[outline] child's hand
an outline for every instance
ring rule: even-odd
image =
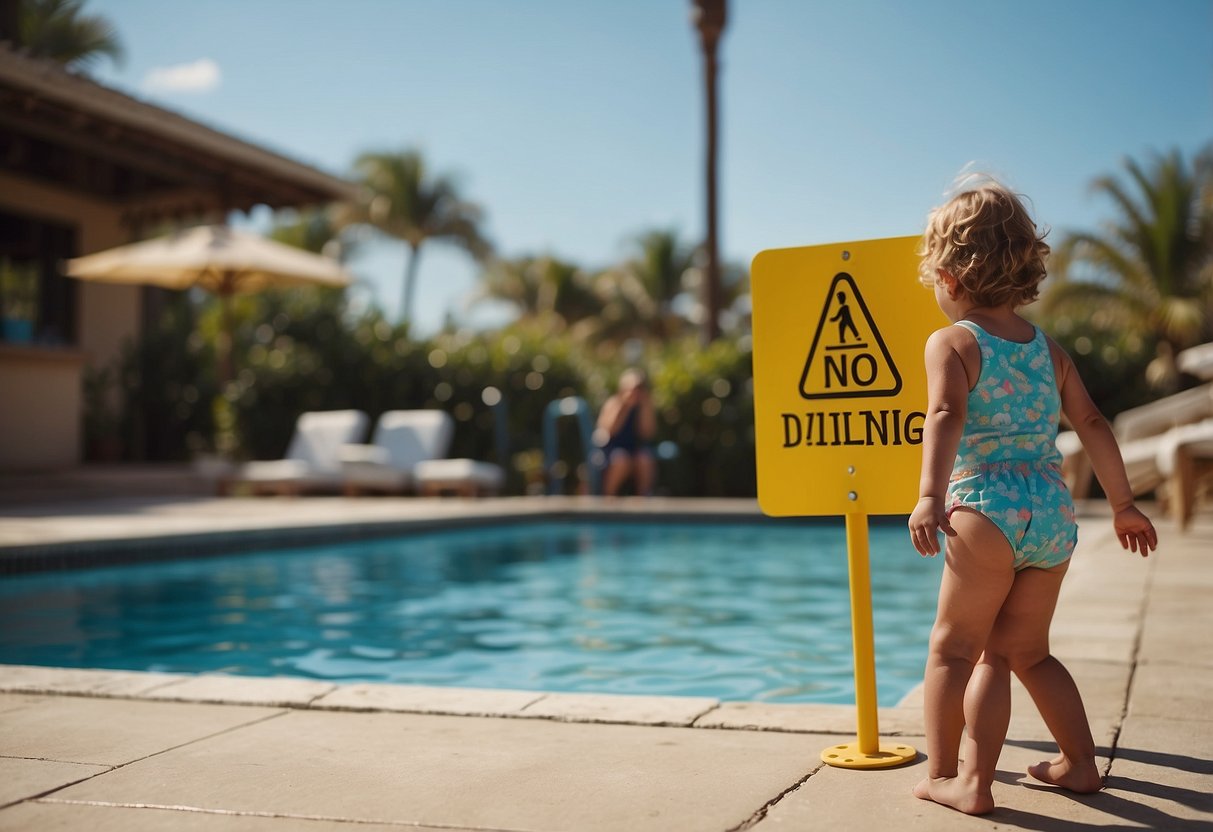
[[[949,523],[943,499],[928,496],[920,498],[909,519],[908,526],[913,543],[917,551],[924,557],[937,555],[940,550],[937,533],[941,529],[949,536],[957,535]]]
[[[1115,512],[1113,522],[1117,536],[1123,548],[1135,552],[1139,552],[1144,557],[1148,556],[1150,550],[1157,548],[1157,533],[1148,517],[1133,505]]]

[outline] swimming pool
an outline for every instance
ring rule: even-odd
[[[339,681],[714,697],[724,700],[854,702],[844,529],[838,525],[790,523],[533,522],[412,534],[397,538],[229,556],[7,577],[0,584],[0,663],[178,672],[218,672],[254,676],[292,676]],[[879,703],[892,706],[921,679],[942,559],[921,559],[914,551],[902,524],[871,527],[871,547]]]

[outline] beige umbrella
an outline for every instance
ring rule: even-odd
[[[237,293],[253,293],[268,287],[307,285],[341,287],[350,285],[350,275],[334,260],[248,233],[216,225],[191,228],[162,237],[118,247],[67,261],[68,276],[84,280],[133,285],[150,285],[179,290],[200,287],[219,295],[222,305],[222,329],[219,345],[219,379],[221,387],[232,377],[230,298]]]

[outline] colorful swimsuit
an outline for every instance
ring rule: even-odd
[[[971,321],[959,321],[958,325],[975,335],[982,357],[980,379],[969,395],[966,421],[948,491],[949,513],[962,506],[976,510],[994,522],[1010,542],[1016,571],[1027,567],[1050,568],[1068,560],[1078,537],[1072,500],[1060,474],[1060,456],[1055,443],[1059,423],[1060,400],[1047,338],[1038,327],[1031,342],[1019,343],[993,336]]]

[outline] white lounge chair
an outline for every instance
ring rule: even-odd
[[[446,493],[451,493],[471,497],[495,495],[501,489],[504,479],[504,471],[495,464],[463,458],[427,460],[418,464],[414,469],[417,490],[420,494],[435,496]]]
[[[386,411],[379,421],[370,445],[348,445],[341,452],[345,494],[354,496],[365,491],[401,492],[411,489],[422,495],[453,493],[468,496],[494,494],[499,491],[504,480],[504,473],[498,465],[469,459],[444,459],[453,438],[454,422],[448,414],[439,410]]]
[[[439,410],[398,410],[386,412],[380,417],[370,444],[345,446],[340,453],[345,491],[350,497],[365,491],[401,492],[414,487],[414,468],[425,461],[444,457],[448,451],[454,432],[454,422],[448,414]]]
[[[224,494],[233,484],[242,483],[250,485],[254,493],[267,491],[281,493],[296,494],[309,490],[339,490],[342,482],[341,448],[365,437],[369,420],[365,413],[355,410],[305,412],[298,419],[285,456],[282,460],[248,462],[239,468],[236,473],[220,482],[220,492]]]
[[[1205,462],[1213,462],[1213,382],[1122,412],[1113,421],[1112,426],[1119,442],[1133,494],[1142,494],[1166,484],[1160,495],[1182,529],[1190,519],[1199,479]],[[1085,497],[1089,492],[1091,473],[1090,463],[1075,432],[1060,433],[1056,442],[1063,456],[1063,471],[1075,497]]]

